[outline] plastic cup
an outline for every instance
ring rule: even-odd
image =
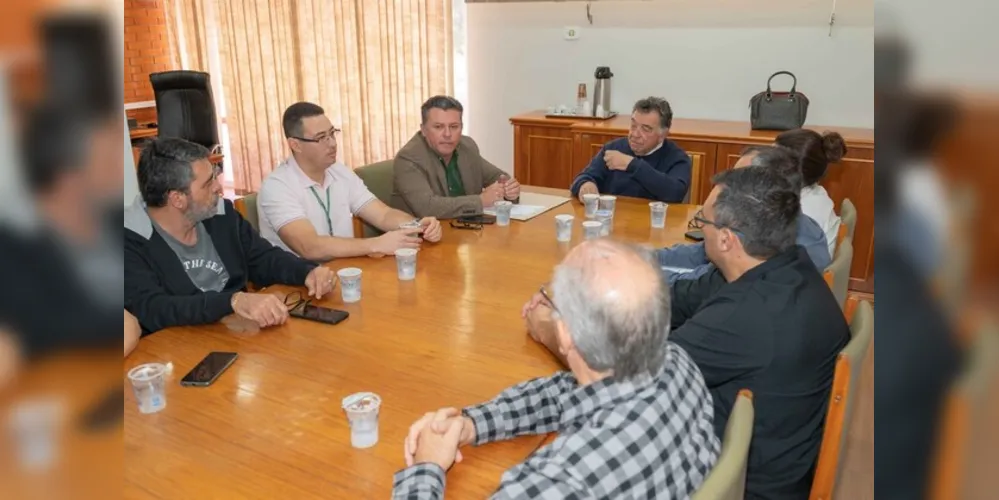
[[[651,227],[654,228],[664,228],[667,209],[667,205],[662,202],[649,202],[650,209]]]
[[[407,229],[416,230],[420,231],[415,236],[422,238],[423,236],[423,227],[419,220],[415,220],[413,221],[407,222],[399,225],[399,229]]]
[[[43,470],[49,468],[56,459],[59,451],[59,434],[60,422],[63,418],[64,408],[60,401],[52,399],[38,399],[18,403],[10,412],[8,424],[21,465],[30,469]]]
[[[599,197],[598,208],[597,206],[598,211],[601,210],[608,210],[613,218],[614,214],[616,205],[616,196],[610,195],[602,195]]]
[[[599,238],[601,235],[603,225],[601,222],[594,220],[590,220],[582,223],[583,228],[584,232],[584,238],[588,240],[593,239]]]
[[[343,303],[353,303],[361,300],[361,277],[362,271],[358,268],[351,267],[340,269],[337,273],[339,279]]]
[[[346,413],[351,431],[351,446],[359,449],[369,448],[377,444],[379,437],[379,424],[378,420],[381,401],[379,395],[369,392],[360,392],[345,397],[342,401],[342,407]]]
[[[127,375],[132,385],[133,391],[138,403],[140,413],[147,414],[155,413],[164,409],[167,403],[164,389],[167,371],[167,366],[160,363],[147,363],[135,367],[129,371]]]
[[[556,238],[558,242],[568,242],[571,240],[574,217],[573,215],[565,214],[560,214],[555,216],[556,230]]]
[[[494,206],[496,213],[496,226],[508,226],[510,223],[512,206],[512,202],[506,200],[496,201]]]
[[[609,236],[612,231],[613,219],[613,215],[611,211],[602,209],[597,211],[595,215],[595,220],[601,224],[601,236]]]
[[[586,217],[591,219],[594,215],[598,208],[598,202],[600,197],[598,194],[591,193],[583,195],[584,211]]]
[[[412,280],[415,279],[416,271],[416,267],[417,249],[407,248],[405,249],[399,249],[395,251],[397,266],[398,279],[402,281]]]

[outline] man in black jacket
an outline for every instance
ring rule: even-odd
[[[299,258],[266,242],[235,210],[231,202],[223,199],[219,173],[208,160],[209,151],[200,145],[176,138],[160,138],[149,143],[142,152],[138,167],[138,181],[142,198],[125,211],[125,307],[139,319],[144,335],[172,326],[213,323],[234,312],[264,327],[283,323],[289,317],[285,304],[273,294],[244,292],[248,280],[261,287],[274,284],[305,285],[310,296],[319,298],[333,289],[333,274],[329,269]]]
[[[836,357],[849,340],[849,328],[834,296],[803,247],[796,246],[796,220],[800,215],[799,193],[778,168],[755,167],[725,171],[714,178],[715,186],[694,221],[705,233],[705,250],[716,269],[699,279],[675,282],[673,291],[671,340],[685,349],[700,368],[715,402],[715,430],[721,437],[739,389],[753,390],[755,411],[754,429],[747,474],[746,499],[807,499],[820,446]],[[788,160],[782,148],[767,148],[757,153],[763,164],[777,167]]]

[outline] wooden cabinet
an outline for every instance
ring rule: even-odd
[[[717,168],[716,172],[721,172],[733,168],[741,156],[742,151],[750,145],[746,144],[720,143],[718,146],[718,153]]]
[[[677,139],[673,141],[691,157],[692,167],[691,180],[687,202],[701,205],[710,193],[712,187],[711,180],[716,172],[715,168],[717,153],[717,145],[713,143]]]
[[[874,224],[874,148],[848,147],[848,153],[840,162],[829,165],[824,179],[820,182],[835,203],[835,211],[839,213],[843,198],[849,198],[856,207],[858,214],[853,243],[854,255],[851,267],[851,289],[870,293],[874,292],[873,278]]]
[[[514,175],[523,184],[537,186],[568,188],[575,174],[573,158],[573,137],[568,123],[562,124],[557,122],[550,125],[515,125],[515,146]]]
[[[524,184],[565,189],[605,143],[628,134],[630,116],[620,116],[607,120],[595,120],[568,118],[546,118],[543,112],[530,112],[510,118],[514,128],[514,173]],[[837,212],[843,198],[850,198],[857,207],[858,219],[854,243],[854,259],[851,270],[851,289],[873,293],[873,243],[874,239],[873,188],[874,134],[872,129],[808,126],[818,131],[835,130],[844,136],[849,150],[847,157],[830,167],[823,184],[836,204]],[[750,130],[749,123],[705,120],[674,119],[669,138],[691,156],[693,169],[688,199],[690,203],[702,204],[712,189],[711,179],[717,173],[732,168],[745,148],[752,145],[771,145],[778,132]]]

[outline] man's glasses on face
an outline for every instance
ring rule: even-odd
[[[702,209],[699,209],[688,224],[688,228],[703,229],[705,225],[710,225],[715,227],[718,229],[728,229],[740,235],[741,236],[742,234],[739,230],[727,225],[718,223],[710,220],[705,217]]]
[[[555,305],[551,295],[547,289],[546,285],[541,285],[539,289],[540,294],[542,295],[546,302],[547,306],[557,313],[559,311]]]
[[[334,144],[337,142],[336,135],[342,131],[334,127],[329,130],[330,131],[317,133],[313,138],[309,138],[293,136],[292,138],[305,142],[313,143],[326,142],[330,142]]]

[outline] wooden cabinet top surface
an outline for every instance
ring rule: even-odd
[[[681,139],[702,140],[725,142],[770,143],[779,131],[751,130],[749,122],[692,119],[674,118],[670,131],[670,137]],[[531,124],[569,128],[575,131],[600,134],[625,135],[630,127],[630,114],[622,114],[608,120],[594,120],[570,117],[562,118],[547,118],[544,111],[533,111],[514,116],[509,120],[514,124]],[[806,123],[806,127],[820,132],[827,131],[837,131],[843,136],[849,146],[874,146],[874,130],[865,128],[820,126]]]

